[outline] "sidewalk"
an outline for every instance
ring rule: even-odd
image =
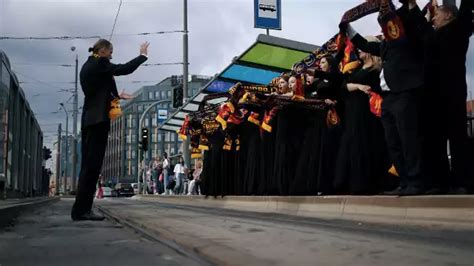
[[[169,196],[137,195],[133,199],[167,203],[181,205],[207,207],[264,213],[271,213],[312,218],[335,219],[349,220],[374,223],[379,223],[405,225],[412,225],[435,226],[442,228],[474,229],[474,196],[470,195],[454,196],[416,196],[404,197],[382,196],[292,196],[283,197],[279,196],[228,196],[223,198],[219,197],[189,196]]]
[[[33,210],[43,205],[58,201],[60,197],[37,197],[33,198],[12,199],[0,200],[0,228],[8,225],[23,212]]]

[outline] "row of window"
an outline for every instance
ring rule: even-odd
[[[172,90],[168,90],[164,91],[163,90],[161,91],[152,91],[148,92],[148,100],[161,100],[170,99],[172,96]],[[188,90],[188,95],[191,96],[195,95],[199,90],[199,88],[193,88],[189,87]]]

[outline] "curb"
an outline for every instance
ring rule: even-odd
[[[292,196],[285,197],[277,196],[229,196],[225,197],[183,196],[169,196],[139,195],[134,199],[141,200],[199,207],[206,207],[265,213],[271,213],[310,218],[337,219],[365,222],[404,225],[423,225],[465,229],[474,229],[474,196],[415,196],[405,197],[383,196]]]
[[[22,213],[24,212],[33,210],[37,208],[60,200],[60,197],[40,197],[42,198],[25,199],[21,199],[16,202],[11,202],[9,205],[9,202],[4,202],[0,201],[0,228],[2,228],[11,225],[14,220]]]

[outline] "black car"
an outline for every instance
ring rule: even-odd
[[[115,189],[117,197],[124,196],[131,196],[135,195],[134,190],[131,183],[118,183],[117,185],[116,183]]]

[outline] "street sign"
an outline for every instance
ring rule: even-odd
[[[168,117],[168,110],[166,109],[157,109],[158,117],[158,124],[160,124],[164,122]]]
[[[281,30],[281,0],[254,0],[254,27],[257,28],[272,29],[277,30]]]

